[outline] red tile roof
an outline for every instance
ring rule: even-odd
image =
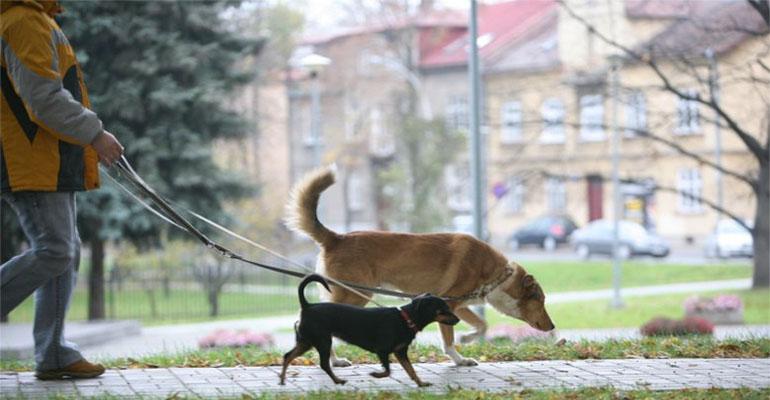
[[[556,2],[552,0],[515,0],[488,5],[480,4],[478,18],[478,33],[479,53],[482,60],[492,56],[498,51],[515,41],[527,33],[528,29],[537,24],[539,20],[556,7]],[[436,68],[463,65],[467,64],[468,52],[468,31],[462,34],[457,34],[446,40],[446,44],[435,48],[421,59],[420,66],[424,68]]]

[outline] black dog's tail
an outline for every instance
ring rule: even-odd
[[[300,305],[303,310],[308,307],[309,304],[306,299],[304,295],[304,290],[307,285],[311,282],[316,282],[320,283],[324,286],[327,291],[330,291],[327,281],[321,276],[317,274],[311,274],[304,278],[300,284],[298,288],[298,294]]]

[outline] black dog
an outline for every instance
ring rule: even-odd
[[[331,369],[329,361],[333,336],[376,354],[382,364],[384,371],[370,373],[374,378],[382,378],[390,375],[389,355],[394,352],[400,364],[412,379],[420,386],[430,386],[418,378],[407,355],[407,349],[417,333],[427,325],[435,321],[445,324],[454,325],[460,321],[450,310],[446,302],[438,297],[427,294],[416,297],[407,305],[397,308],[365,308],[343,304],[327,303],[308,304],[304,296],[304,288],[311,282],[319,282],[329,291],[329,286],[323,277],[314,273],[305,278],[299,286],[298,292],[301,309],[300,320],[295,327],[296,335],[296,346],[284,355],[280,383],[284,385],[286,370],[291,361],[308,351],[311,347],[315,347],[320,357],[320,366],[336,384],[343,384],[347,381],[337,378]]]

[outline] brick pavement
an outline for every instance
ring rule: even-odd
[[[449,363],[429,364],[415,364],[416,372],[424,380],[434,384],[425,391],[444,392],[453,388],[472,389],[490,391],[518,391],[526,389],[549,389],[610,386],[622,390],[642,389],[659,390],[672,390],[688,388],[770,388],[770,359],[626,359],[620,360],[548,361],[484,363],[476,367],[456,367]],[[0,391],[3,397],[37,398],[58,395],[87,397],[97,395],[167,397],[174,395],[208,397],[238,397],[244,394],[275,393],[296,393],[324,390],[392,391],[399,392],[419,390],[399,366],[394,366],[392,376],[384,379],[371,378],[368,374],[380,368],[376,365],[359,365],[355,367],[334,369],[338,376],[349,381],[344,385],[335,385],[320,368],[313,366],[293,366],[288,370],[286,387],[278,385],[279,367],[196,368],[140,369],[110,370],[101,378],[89,380],[37,381],[31,372],[20,373],[0,372]]]

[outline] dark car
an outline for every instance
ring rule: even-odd
[[[570,235],[577,227],[571,218],[564,216],[543,216],[533,220],[514,232],[508,239],[508,244],[511,249],[517,249],[523,245],[537,245],[549,251],[555,249],[558,244],[566,243]]]
[[[668,255],[670,248],[666,241],[657,235],[648,231],[637,223],[629,221],[619,221],[619,237],[618,253],[620,258],[624,259],[638,255],[651,255],[655,257],[664,257]],[[597,220],[573,233],[571,240],[576,251],[581,258],[586,259],[593,254],[599,254],[612,255],[614,226],[611,220]]]

